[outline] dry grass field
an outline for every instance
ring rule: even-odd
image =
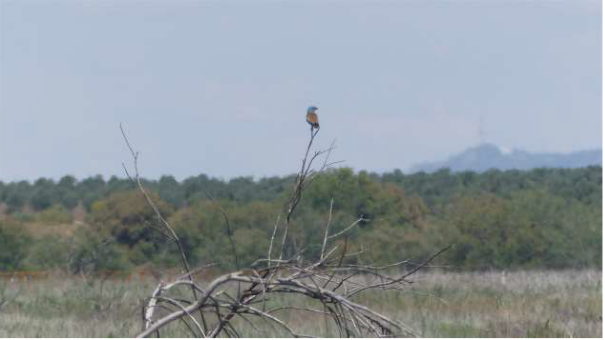
[[[361,302],[370,305],[376,310],[404,322],[424,337],[602,337],[602,272],[593,270],[577,271],[536,271],[473,273],[452,273],[432,272],[416,274],[414,284],[407,293],[382,291],[360,297]],[[156,285],[151,279],[126,282],[118,280],[108,281],[53,277],[49,279],[21,283],[0,281],[0,296],[11,297],[19,291],[17,298],[0,308],[0,337],[127,337],[135,335],[141,328],[141,303]],[[328,337],[338,335],[321,316],[304,314],[290,315],[282,314],[300,333]],[[267,324],[251,325],[240,320],[239,326],[244,336],[255,337],[288,336],[281,331]],[[188,336],[177,328],[171,328],[163,336]],[[291,300],[272,301],[272,306],[297,303]]]

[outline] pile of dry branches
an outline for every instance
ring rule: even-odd
[[[254,317],[273,324],[295,337],[306,337],[278,316],[280,311],[287,310],[296,313],[315,313],[333,321],[340,337],[351,337],[416,336],[415,332],[403,324],[354,301],[360,293],[375,290],[402,290],[410,284],[409,277],[425,266],[445,249],[408,271],[394,269],[410,263],[405,261],[379,266],[352,264],[347,259],[360,254],[347,251],[346,234],[366,219],[361,217],[339,232],[331,232],[332,210],[332,200],[322,242],[320,256],[315,260],[305,259],[302,252],[298,251],[293,255],[287,256],[285,252],[291,220],[305,190],[321,172],[330,166],[329,157],[333,147],[309,154],[318,131],[311,128],[310,140],[291,195],[284,208],[285,218],[277,217],[266,258],[257,260],[248,268],[223,275],[205,285],[195,280],[193,276],[212,265],[191,270],[180,240],[171,225],[162,216],[140,181],[137,162],[138,154],[131,146],[123,130],[123,136],[132,154],[134,165],[134,177],[126,171],[128,176],[138,188],[156,214],[158,224],[153,227],[175,243],[180,251],[184,274],[170,282],[160,282],[143,307],[143,331],[137,337],[161,336],[164,328],[178,322],[195,337],[239,337],[241,333],[232,321],[239,318],[255,329]],[[274,298],[285,295],[304,297],[309,303],[271,308],[267,307]],[[237,250],[231,238],[231,229],[228,214],[220,208],[225,220],[234,257],[237,264]],[[313,166],[322,155],[324,163],[315,171]],[[183,298],[182,287],[191,292],[189,298]],[[310,308],[314,303],[322,309]],[[388,274],[393,272],[403,273],[396,276]]]

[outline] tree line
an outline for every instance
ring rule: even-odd
[[[602,170],[600,166],[573,169],[542,168],[526,171],[449,172],[446,168],[433,173],[405,174],[398,170],[381,174],[342,168],[331,170],[319,176],[305,193],[292,222],[291,236],[286,249],[291,254],[304,251],[308,257],[318,256],[320,250],[309,246],[320,244],[325,226],[330,215],[334,232],[342,230],[361,217],[362,222],[347,233],[345,246],[359,254],[345,261],[385,263],[403,258],[417,262],[449,244],[455,245],[438,259],[438,264],[453,270],[465,270],[602,267]],[[107,180],[100,176],[78,180],[70,175],[57,181],[42,178],[32,182],[0,183],[0,270],[45,269],[57,268],[75,272],[111,269],[126,269],[149,264],[170,267],[178,261],[171,243],[154,228],[155,215],[129,180],[112,177]],[[278,215],[295,181],[295,176],[274,177],[255,180],[248,176],[226,181],[201,175],[180,181],[170,176],[143,181],[159,208],[178,233],[193,264],[217,263],[225,269],[236,265],[222,211],[227,213],[240,265],[245,266],[264,256]]]

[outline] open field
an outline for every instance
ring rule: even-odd
[[[380,292],[360,297],[361,301],[381,312],[404,322],[424,337],[602,337],[602,275],[600,271],[585,270],[581,271],[535,271],[475,273],[421,273],[415,276],[415,283],[407,293]],[[5,286],[4,295],[10,297],[22,288],[16,299],[0,309],[0,337],[129,337],[140,331],[140,304],[156,284],[151,280],[116,281],[86,280],[76,277],[64,280],[56,278],[23,283],[0,281],[0,289]],[[335,336],[330,327],[320,316],[301,314],[291,319],[292,325],[303,334],[322,336]],[[241,327],[244,336],[288,336],[282,332],[265,324],[251,326],[242,322]],[[174,329],[165,336],[188,336]],[[272,304],[288,304],[294,301],[285,299]],[[290,315],[282,315],[286,321]]]

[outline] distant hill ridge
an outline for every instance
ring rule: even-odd
[[[474,147],[470,148],[443,161],[429,162],[421,163],[412,167],[410,172],[433,172],[442,168],[448,168],[452,171],[471,171],[482,172],[491,169],[507,170],[512,169],[526,170],[540,167],[563,168],[575,168],[593,165],[602,165],[602,149],[580,151],[569,153],[532,153],[522,150],[517,149],[509,150],[501,148],[493,144],[485,143]]]

